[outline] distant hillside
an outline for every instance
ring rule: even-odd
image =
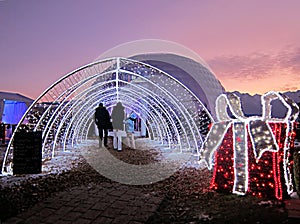
[[[256,95],[252,96],[246,93],[241,93],[236,91],[232,93],[234,93],[240,97],[242,105],[243,110],[245,114],[246,115],[250,116],[251,115],[261,115],[262,111],[261,99],[261,95]],[[286,109],[279,100],[275,100],[272,104],[272,116],[281,118],[284,117],[285,113],[286,113]],[[299,90],[295,92],[285,92],[284,94],[291,98],[292,99],[297,103],[299,103],[300,101],[300,90]]]

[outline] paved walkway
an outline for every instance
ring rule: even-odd
[[[41,224],[50,223],[64,224],[73,223],[83,224],[104,223],[141,224],[146,222],[155,212],[162,201],[163,197],[154,192],[132,185],[126,185],[113,182],[112,183],[104,182],[102,183],[91,183],[84,186],[74,187],[69,189],[55,194],[16,216],[7,220],[3,223],[11,224],[16,223],[33,224],[37,223]],[[284,201],[288,212],[288,216],[292,223],[297,223],[300,219],[300,199],[292,199]]]
[[[32,224],[39,223],[39,224],[48,223],[66,224],[71,223],[85,224],[96,223],[111,223],[134,224],[144,223],[155,211],[161,202],[162,198],[155,194],[144,190],[135,186],[129,186],[116,183],[104,183],[100,184],[91,184],[88,186],[75,187],[63,192],[58,193],[42,202],[37,204],[28,210],[4,222],[9,224],[16,223],[28,223]]]
[[[127,185],[114,182],[106,182],[98,183],[91,183],[86,186],[74,187],[54,194],[47,199],[40,202],[33,207],[5,221],[4,223],[28,223],[32,224],[37,223],[41,224],[46,223],[78,223],[82,224],[89,223],[108,223],[137,224],[145,223],[149,217],[153,215],[163,198],[156,193],[133,185]],[[59,170],[63,170],[67,166],[71,166],[69,161],[73,161],[77,154],[74,150],[74,153],[62,153],[63,155],[58,154],[55,158],[51,160],[47,166],[43,168],[46,172],[53,171],[58,166]],[[91,141],[85,144],[85,149],[96,150],[98,158],[100,150],[95,145],[95,141]],[[144,141],[140,142],[137,141],[137,144],[146,144]],[[101,160],[110,162],[112,160],[103,159]]]
[[[37,204],[33,207],[2,223],[11,224],[44,224],[48,223],[65,224],[104,224],[108,223],[115,224],[141,224],[146,222],[155,212],[163,198],[155,193],[133,186],[124,185],[116,183],[104,183],[98,184],[91,184],[87,186],[74,187],[68,190],[55,194],[49,198]],[[288,212],[289,223],[299,223],[300,217],[300,199],[291,199],[285,201],[286,208]]]
[[[285,201],[285,205],[288,212],[288,218],[299,222],[297,223],[300,223],[300,200],[298,197],[297,199],[293,199],[287,200]]]

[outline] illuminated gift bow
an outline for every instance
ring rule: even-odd
[[[267,151],[278,152],[279,147],[273,134],[272,130],[267,121],[276,122],[284,122],[287,124],[286,133],[286,137],[284,147],[284,172],[285,180],[287,184],[288,192],[291,193],[292,189],[290,170],[287,168],[288,160],[286,152],[289,148],[289,140],[288,134],[292,128],[292,123],[298,117],[299,109],[296,103],[286,96],[280,93],[272,91],[265,94],[261,97],[262,109],[262,117],[245,117],[242,111],[239,97],[232,93],[221,94],[216,101],[216,111],[218,122],[214,123],[213,124],[201,151],[201,158],[205,161],[208,168],[211,169],[213,165],[213,156],[222,143],[224,137],[230,127],[233,129],[234,169],[235,176],[233,189],[233,193],[242,194],[246,193],[248,186],[248,152],[247,133],[249,133],[253,150],[253,152],[257,162],[264,152]],[[288,110],[285,117],[281,119],[275,118],[271,118],[271,100],[279,99]],[[228,107],[235,119],[230,118],[227,112]]]

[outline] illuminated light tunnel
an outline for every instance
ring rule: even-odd
[[[94,123],[93,118],[95,109],[101,101],[110,111],[117,102],[121,102],[127,111],[134,111],[139,117],[146,128],[149,138],[180,152],[190,152],[198,154],[208,130],[208,126],[213,120],[212,115],[196,95],[186,86],[169,74],[153,66],[136,60],[118,57],[97,61],[82,67],[66,75],[52,85],[39,96],[28,109],[20,121],[10,141],[6,151],[2,168],[2,174],[12,173],[13,155],[13,146],[14,134],[19,131],[41,131],[43,140],[42,149],[42,160],[48,160],[55,156],[57,152],[71,149],[88,139],[89,131]]]

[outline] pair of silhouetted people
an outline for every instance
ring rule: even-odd
[[[120,101],[113,107],[113,109],[110,117],[108,110],[104,107],[102,103],[100,103],[95,112],[95,122],[98,128],[99,132],[99,147],[102,147],[102,141],[104,138],[104,146],[107,146],[108,131],[109,129],[113,129],[114,135],[114,139],[113,143],[114,149],[118,149],[121,150],[121,143],[122,145],[121,136],[122,132],[117,132],[122,130],[123,132],[124,128],[125,109]],[[110,122],[110,119],[112,119],[112,122]],[[104,137],[103,135],[104,132]]]
[[[98,128],[99,132],[99,147],[102,147],[102,142],[104,138],[104,146],[107,146],[108,130],[113,128],[113,145],[114,149],[122,150],[122,137],[127,137],[127,142],[129,146],[135,148],[134,135],[134,122],[137,117],[135,113],[131,112],[128,118],[127,117],[125,121],[125,109],[120,101],[113,108],[112,112],[110,117],[108,110],[104,107],[101,102],[95,112],[95,122]],[[124,125],[125,123],[125,128],[126,134],[124,131]],[[112,119],[112,122],[109,120]],[[104,132],[104,137],[103,135]]]

